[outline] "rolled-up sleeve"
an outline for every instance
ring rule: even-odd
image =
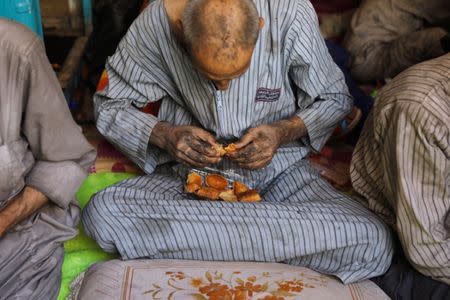
[[[25,178],[25,185],[35,188],[47,196],[53,202],[64,209],[72,201],[77,190],[86,176],[88,170],[95,158],[95,151],[85,138],[80,127],[74,122],[55,74],[47,58],[41,41],[37,41],[28,57],[28,62],[24,70],[22,95],[18,94],[18,101],[24,101],[22,128],[22,133],[25,137],[35,161]]]
[[[289,76],[297,88],[298,108],[297,115],[302,119],[307,129],[307,136],[302,141],[316,151],[320,150],[331,135],[338,122],[343,119],[351,109],[353,101],[348,91],[343,74],[332,59],[325,44],[324,40],[319,31],[318,20],[313,8],[309,1],[298,1],[297,13],[287,39],[290,53],[289,62]]]

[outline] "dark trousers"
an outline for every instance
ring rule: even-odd
[[[400,246],[398,246],[390,268],[384,275],[372,279],[384,292],[394,300],[450,300],[450,286],[442,282],[434,280],[433,279],[422,274],[415,270],[407,260]],[[401,245],[398,241],[396,245]]]

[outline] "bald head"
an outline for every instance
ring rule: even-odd
[[[182,16],[182,28],[184,42],[194,64],[203,75],[212,80],[218,89],[227,89],[229,81],[242,75],[249,67],[260,29],[265,22],[259,18],[255,4],[250,0],[188,0]]]
[[[192,50],[196,48],[209,47],[215,47],[220,48],[225,52],[232,52],[239,47],[246,49],[253,48],[257,40],[259,31],[259,19],[257,10],[255,4],[250,0],[188,0],[182,19],[184,37],[186,45]]]

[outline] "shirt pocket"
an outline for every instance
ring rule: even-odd
[[[19,193],[23,188],[25,184],[24,177],[27,171],[27,169],[23,161],[27,151],[27,143],[21,140],[0,146],[0,208],[6,205],[7,201]]]

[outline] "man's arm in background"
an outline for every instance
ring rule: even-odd
[[[4,235],[6,231],[7,231],[26,218],[43,206],[48,202],[48,198],[43,194],[37,190],[33,188],[29,187],[25,187],[23,191],[15,198],[3,209],[0,212],[0,237]]]

